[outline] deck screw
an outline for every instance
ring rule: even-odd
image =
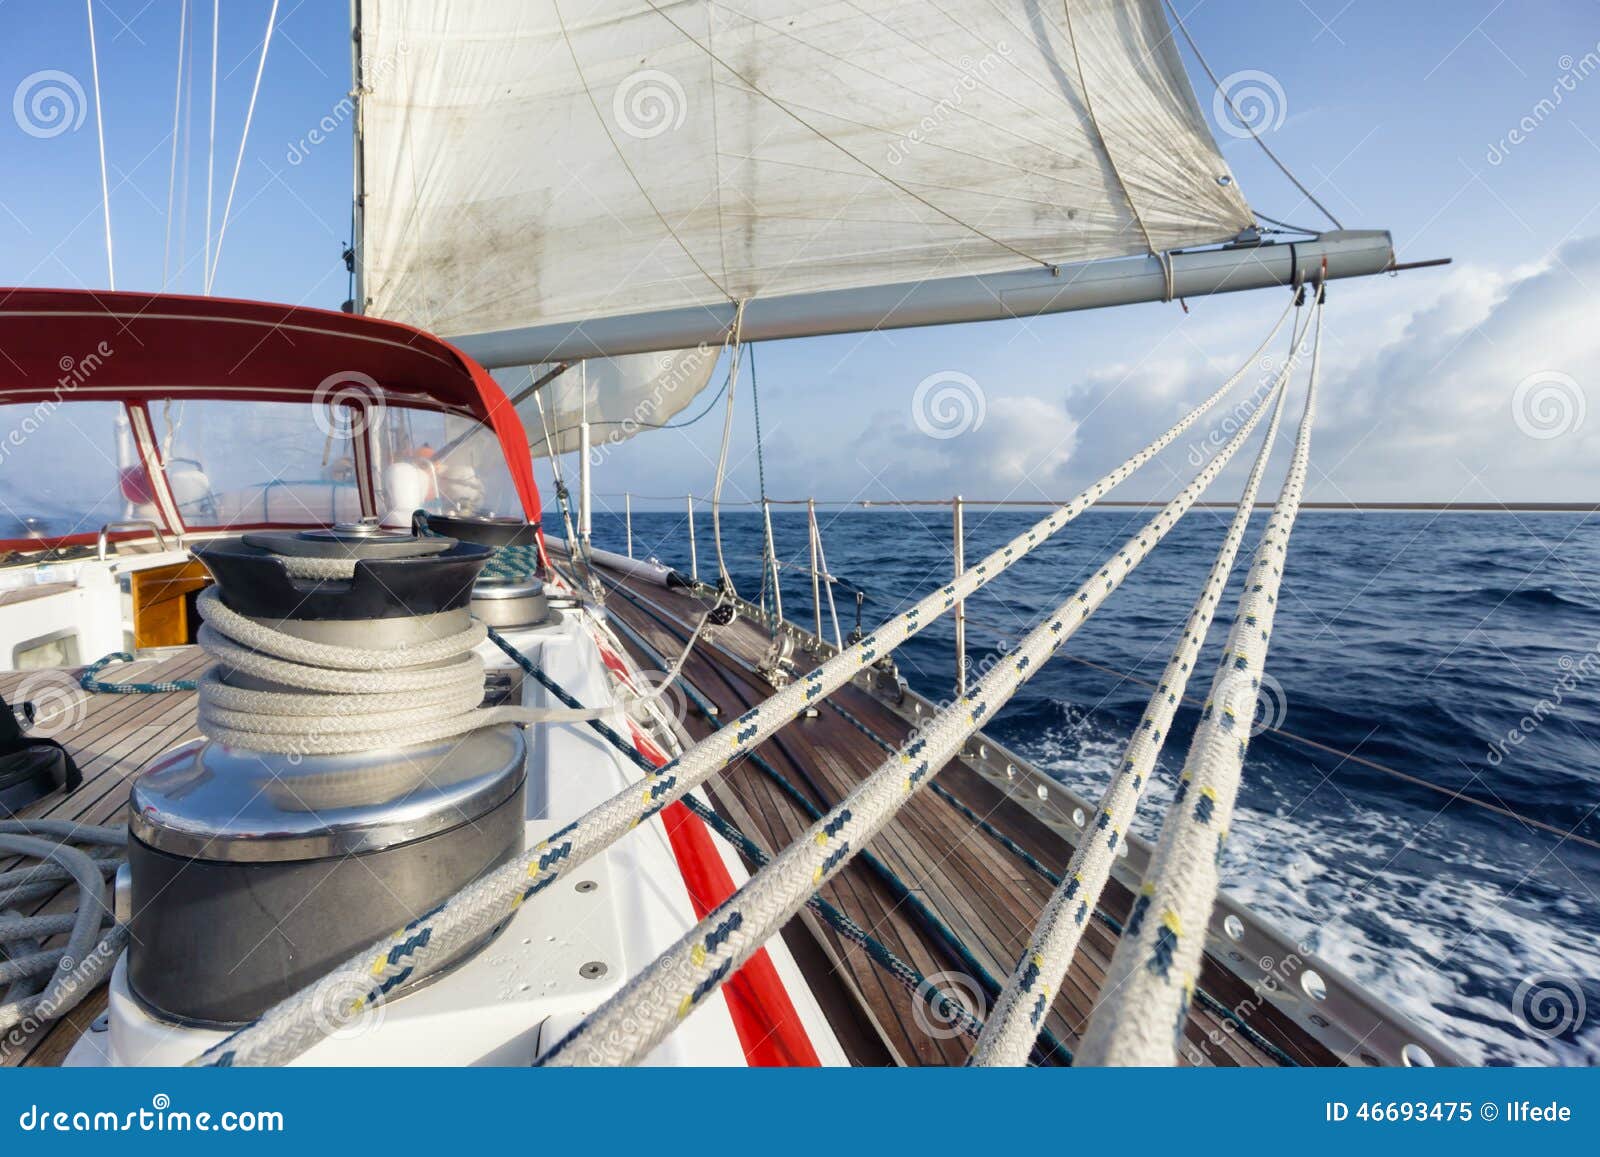
[[[584,880],[578,882],[575,886],[576,891],[582,893],[588,893],[594,891],[598,888],[598,884],[594,881],[590,880]]]
[[[607,966],[604,962],[596,961],[590,961],[582,965],[579,970],[580,977],[591,980],[597,979],[604,976],[608,970]]]

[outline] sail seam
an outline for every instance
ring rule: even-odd
[[[667,220],[618,144],[595,98],[578,57],[558,1],[552,5],[578,79],[601,127],[611,145],[614,152],[659,222],[703,277],[731,302],[737,305],[737,301],[724,284],[712,276]]]
[[[785,115],[886,183],[928,208],[985,240],[1028,261],[1050,269],[1052,263],[1015,247],[937,205],[870,164],[794,111],[786,104],[759,87],[693,36],[652,0],[647,0],[651,9],[671,26],[692,45],[704,53],[758,96],[767,101]]]

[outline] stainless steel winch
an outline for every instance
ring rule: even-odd
[[[134,995],[159,1016],[187,1023],[227,1025],[248,1021],[370,943],[426,913],[475,878],[522,850],[526,742],[515,724],[498,724],[436,742],[325,755],[286,755],[201,739],[166,754],[132,788],[129,848],[131,931],[128,977]],[[194,552],[213,574],[223,606],[254,622],[309,642],[364,649],[402,648],[453,635],[470,627],[474,580],[493,551],[479,544],[382,532],[361,525],[295,534],[251,534],[204,544]],[[348,578],[295,578],[296,560],[355,559]],[[223,685],[265,691],[294,690],[218,664]]]
[[[474,586],[471,603],[472,614],[489,626],[498,629],[523,628],[545,623],[552,615],[542,576],[536,573],[513,576],[501,576],[490,573],[480,575]],[[427,515],[419,517],[420,525],[437,534],[498,549],[534,547],[537,541],[535,528],[521,519],[488,517]]]

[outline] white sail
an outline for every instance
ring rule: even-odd
[[[1203,119],[1158,0],[1070,0],[1064,5],[995,0],[754,0],[742,5],[656,0],[362,0],[363,285],[369,311],[455,336],[859,287],[890,285],[1147,253],[1234,238],[1253,221]]]
[[[592,446],[599,448],[624,441],[640,433],[665,426],[707,386],[721,353],[720,347],[699,347],[692,349],[592,359],[554,377],[536,391],[543,415],[531,396],[516,405],[535,458],[547,456],[552,443],[558,455],[578,450],[581,422],[590,422]],[[510,398],[517,398],[555,367],[548,364],[494,370],[492,374]]]

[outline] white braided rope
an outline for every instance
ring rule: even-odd
[[[1291,464],[1248,571],[1238,610],[1181,774],[1178,791],[1164,821],[1157,849],[1109,968],[1103,996],[1092,1017],[1076,1060],[1084,1064],[1151,1066],[1173,1064],[1200,965],[1206,933],[1219,886],[1219,864],[1239,786],[1271,633],[1287,546],[1303,493],[1314,421],[1323,311],[1319,300],[1308,390]]]
[[[423,976],[503,918],[526,899],[599,852],[765,740],[815,702],[833,692],[1020,559],[1174,441],[1231,391],[1282,328],[1292,306],[1287,306],[1252,357],[1215,392],[1115,470],[962,575],[739,717],[734,724],[698,743],[642,781],[601,804],[518,859],[455,894],[444,906],[345,962],[313,986],[284,1000],[199,1058],[199,1063],[280,1064],[291,1060],[328,1034],[327,1018],[319,1015],[319,1000],[330,994],[348,993],[353,982],[369,983],[368,1001],[380,1000],[400,975]]]
[[[630,1063],[645,1055],[789,920],[817,889],[839,872],[960,749],[966,741],[1061,647],[1189,510],[1257,426],[1267,408],[1258,406],[1238,431],[1177,497],[1123,544],[1115,556],[1034,629],[968,693],[942,711],[766,867],[558,1043],[540,1062],[553,1065],[613,1065]]]
[[[384,649],[351,647],[310,641],[275,629],[229,609],[214,586],[201,592],[197,605],[205,621],[197,637],[202,649],[218,663],[203,675],[198,687],[198,724],[211,740],[254,751],[295,755],[319,755],[435,742],[501,723],[570,722],[594,719],[604,712],[506,706],[479,708],[484,696],[484,662],[472,649],[487,636],[481,622],[430,640]],[[314,560],[321,577],[350,577],[354,560]],[[237,673],[264,679],[292,690],[270,690],[231,685],[224,679]],[[287,560],[290,572],[305,578],[304,559]]]
[[[1133,821],[1146,783],[1153,773],[1246,532],[1259,487],[1274,446],[1288,392],[1287,384],[1300,356],[1297,331],[1289,356],[1273,383],[1273,394],[1261,401],[1272,406],[1272,415],[1232,520],[1206,580],[1183,626],[1182,634],[1098,804],[1093,828],[1086,831],[1041,915],[1027,947],[986,1020],[970,1063],[979,1066],[1025,1066],[1053,999],[1067,973],[1085,927],[1111,873],[1119,845]]]

